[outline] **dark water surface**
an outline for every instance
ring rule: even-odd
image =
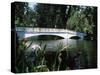
[[[70,46],[71,48],[68,50],[70,51],[72,56],[74,56],[76,51],[76,53],[79,51],[83,52],[81,53],[83,54],[79,56],[81,57],[77,57],[79,58],[74,60],[78,61],[77,60],[79,61],[75,63],[77,63],[76,68],[77,66],[77,64],[79,69],[80,68],[96,68],[97,66],[97,47],[95,42],[93,41],[88,41],[80,39],[74,40],[76,39],[64,39],[60,37],[59,38],[55,37],[54,38],[49,36],[35,36],[37,37],[32,37],[28,39],[34,40],[33,43],[34,44],[38,44],[39,46],[42,41],[41,47],[42,46],[45,44],[47,45],[46,50],[48,51],[49,50],[54,51],[55,49],[54,48],[60,43],[61,43],[66,46]],[[79,64],[80,64],[79,66],[78,64]]]

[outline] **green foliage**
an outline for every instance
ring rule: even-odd
[[[27,53],[28,47],[27,47],[24,45],[26,44],[21,41],[19,41],[19,47],[16,52],[16,67],[15,68],[17,73],[30,72],[41,72],[50,71],[48,67],[47,65],[46,67],[46,62],[45,58],[44,54],[45,56],[45,50],[47,50],[46,45],[47,47],[46,43],[41,49],[37,50],[36,55],[36,61],[35,59],[36,63],[37,64],[33,64],[30,62],[26,62],[31,58],[27,58],[25,57],[29,57],[25,55],[29,53]],[[55,48],[52,49],[55,49],[56,53],[55,58],[54,56],[55,60],[54,58],[54,63],[52,64],[50,68],[52,68],[52,71],[59,70],[60,64],[60,62],[57,67],[56,65],[58,64],[56,64],[58,57],[59,53],[63,50],[68,48],[64,46],[63,43],[59,43]],[[42,44],[41,42],[40,46]]]
[[[25,13],[27,10],[28,3],[22,2],[15,2],[15,24],[23,26],[24,24],[24,19]]]
[[[76,11],[75,12],[68,20],[67,23],[68,29],[69,29],[81,32],[87,33],[87,32],[92,34],[93,33],[93,29],[92,25],[90,25],[88,20],[86,16],[83,12],[84,11],[78,11],[80,10]]]
[[[46,47],[46,45],[43,45],[45,46],[41,49],[37,50],[36,55],[36,64],[32,64],[31,62],[32,58],[29,63],[28,60],[29,59],[31,58],[27,58],[28,56],[26,55],[30,54],[26,51],[30,48],[29,47],[33,42],[33,40],[31,44],[30,42],[30,44],[27,48],[24,42],[23,41],[19,41],[19,46],[17,50],[16,51],[16,64],[15,69],[17,73],[21,73],[30,72],[35,72],[48,71],[48,69],[46,65],[45,66],[44,55]]]
[[[93,38],[96,38],[97,30],[96,32],[97,26],[97,9],[96,7],[84,6],[78,6],[62,5],[46,4],[40,4],[42,3],[35,4],[34,9],[34,10],[29,7],[28,3],[21,2],[20,4],[20,2],[15,4],[15,24],[18,26],[35,27],[56,28],[61,28],[65,29],[65,28],[76,31],[83,32],[88,34],[92,34],[96,37]]]

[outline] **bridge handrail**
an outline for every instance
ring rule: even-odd
[[[16,27],[16,31],[20,31],[29,32],[65,32],[69,34],[74,34],[87,35],[85,33],[77,32],[70,30],[66,29],[62,29],[50,28],[35,28],[23,27]]]

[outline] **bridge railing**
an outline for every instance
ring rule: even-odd
[[[61,29],[49,28],[28,28],[22,27],[18,27],[17,26],[16,31],[20,31],[33,32],[66,32],[66,29]]]
[[[50,28],[35,28],[23,27],[18,27],[17,26],[16,31],[18,31],[31,32],[65,32],[69,34],[84,35],[86,34],[78,32],[77,32],[70,30],[66,29],[62,29]]]

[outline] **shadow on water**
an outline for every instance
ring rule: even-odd
[[[36,36],[28,38],[30,40],[34,40],[32,39],[40,41],[38,40],[45,40],[43,41],[48,40],[53,40],[64,39],[63,37],[52,35],[38,35],[40,36]]]

